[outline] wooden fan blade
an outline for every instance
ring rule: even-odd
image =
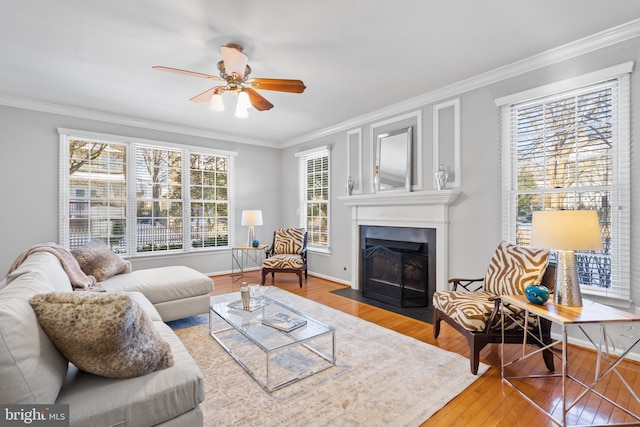
[[[167,67],[161,66],[153,66],[153,68],[157,70],[169,72],[186,75],[214,80],[223,81],[220,77],[215,76],[196,72]]]
[[[273,108],[273,104],[272,104],[265,98],[253,89],[248,87],[244,89],[247,93],[250,101],[252,105],[256,110],[263,111]]]
[[[295,93],[303,93],[306,87],[301,80],[278,79],[264,78],[252,78],[246,82],[256,89],[277,91]]]
[[[191,102],[205,102],[210,101],[214,93],[215,93],[216,87],[209,89],[202,93],[198,95],[197,95],[190,99]]]

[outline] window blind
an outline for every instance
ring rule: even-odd
[[[295,154],[298,159],[300,202],[300,225],[308,230],[308,243],[309,247],[328,248],[330,244],[330,149],[326,146]]]
[[[630,90],[628,73],[533,99],[522,100],[502,106],[502,120],[503,238],[526,246],[530,243],[531,213],[536,210],[553,209],[594,209],[598,211],[604,247],[602,251],[576,252],[579,278],[584,293],[625,300],[630,298]]]
[[[105,241],[114,252],[129,256],[176,252],[184,252],[230,246],[233,224],[229,198],[232,192],[230,187],[234,153],[131,138],[94,134],[88,132],[60,129],[60,243],[71,250],[96,238]]]

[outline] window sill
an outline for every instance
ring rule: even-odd
[[[197,249],[193,249],[189,251],[176,250],[168,251],[142,252],[130,255],[128,254],[119,254],[123,259],[130,260],[136,260],[156,258],[182,257],[186,256],[211,255],[212,252],[231,252],[231,246],[226,246],[224,247],[217,247]]]
[[[331,255],[331,253],[332,253],[330,248],[312,247],[307,247],[307,251],[315,254],[326,255]]]

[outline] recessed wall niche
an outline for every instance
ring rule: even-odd
[[[455,99],[434,105],[433,110],[433,172],[437,171],[440,165],[444,165],[448,174],[446,187],[452,188],[457,188],[461,186],[460,151],[460,98]],[[438,188],[434,176],[433,183],[434,188]]]
[[[363,158],[362,135],[362,128],[358,128],[347,132],[347,151],[346,162],[347,162],[345,183],[350,176],[354,183],[352,194],[361,194],[363,191],[363,166],[362,162]]]
[[[370,164],[365,167],[365,172],[368,176],[369,186],[368,192],[375,193],[374,182],[374,178],[376,162],[376,145],[378,140],[378,136],[387,133],[391,133],[403,128],[412,127],[411,170],[411,191],[417,191],[422,190],[423,184],[423,156],[422,147],[423,143],[422,134],[422,109],[412,112],[374,123],[369,126],[371,139],[369,143],[370,151]]]

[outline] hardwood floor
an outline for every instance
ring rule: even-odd
[[[489,370],[463,392],[425,422],[421,426],[520,426],[525,427],[556,426],[553,422],[514,390],[511,386],[502,382],[500,368],[500,344],[487,346],[481,353],[481,362],[490,365]],[[266,283],[326,305],[446,350],[468,356],[468,347],[463,337],[443,322],[439,338],[434,340],[432,325],[330,293],[346,286],[311,276],[300,289],[297,276],[277,273],[274,284],[269,277]],[[633,418],[598,398],[590,397],[583,403],[577,404],[570,414],[572,423],[603,425],[622,422],[631,423]],[[536,401],[559,417],[562,392],[560,380],[539,380],[533,385],[523,385]],[[595,372],[594,368],[595,352],[571,346],[571,366],[577,368],[577,375],[585,383],[592,382]],[[640,403],[623,388],[617,376],[609,375],[598,390],[615,397],[615,401],[627,405],[636,413],[640,413]],[[214,294],[222,294],[239,290],[242,282],[260,283],[259,271],[251,271],[234,283],[229,275],[214,276],[215,286]],[[618,369],[636,393],[640,395],[640,364],[633,361],[623,361]],[[529,359],[521,365],[522,372],[533,372],[546,373],[541,356]],[[508,345],[505,350],[510,359],[519,354],[522,346]],[[575,395],[577,391],[576,385],[567,387],[567,395]],[[561,365],[559,359],[555,366]]]

